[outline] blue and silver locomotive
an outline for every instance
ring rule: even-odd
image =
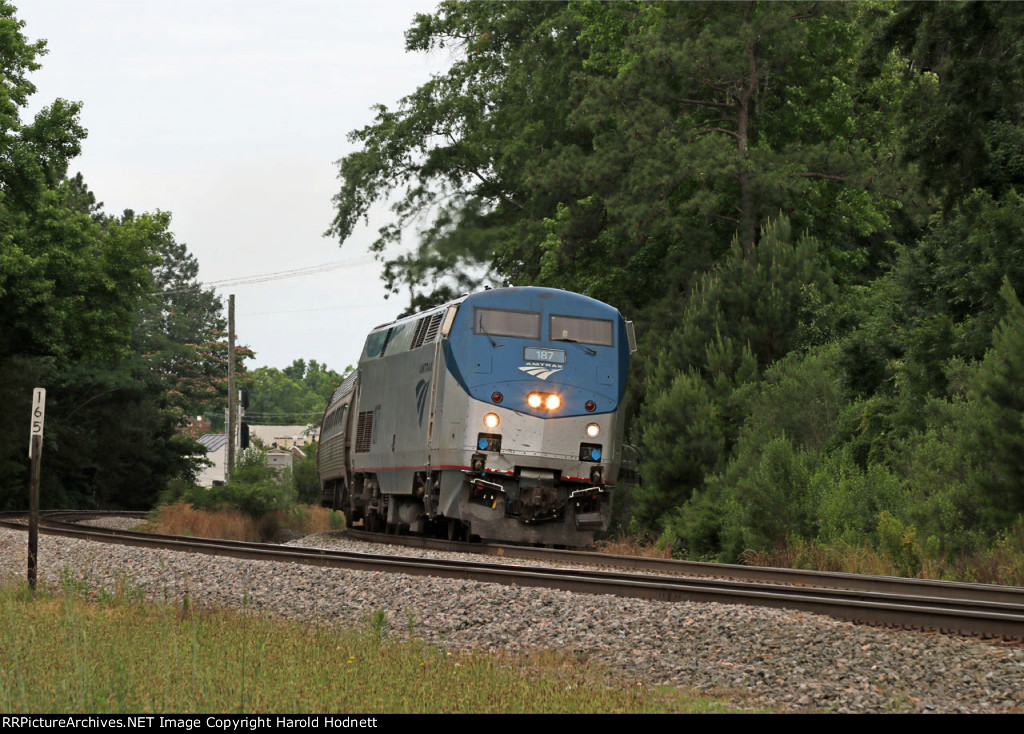
[[[361,519],[365,528],[376,531],[442,533],[455,538],[584,546],[592,543],[595,532],[608,528],[612,495],[623,456],[621,406],[631,353],[636,349],[632,326],[615,308],[585,296],[548,288],[518,287],[483,291],[377,328],[369,334],[356,370],[335,390],[324,417],[318,462],[324,504],[343,510],[349,526]]]

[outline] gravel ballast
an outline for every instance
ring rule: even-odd
[[[407,634],[452,649],[503,650],[514,653],[539,648],[553,648],[596,661],[624,679],[644,683],[738,692],[747,706],[771,706],[786,710],[857,712],[1024,712],[1024,648],[953,636],[859,626],[808,613],[712,603],[668,603],[454,580],[245,560],[128,547],[41,535],[39,541],[39,581],[55,585],[66,572],[108,589],[125,580],[145,589],[149,599],[176,603],[185,595],[198,605],[241,608],[320,623],[362,624],[369,612],[385,611],[394,633]],[[0,528],[0,575],[24,577],[27,533]],[[348,542],[323,534],[293,544],[337,548],[350,547]],[[373,546],[371,552],[412,554],[412,550]]]

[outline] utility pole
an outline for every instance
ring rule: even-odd
[[[235,440],[237,429],[237,391],[235,383],[235,297],[232,293],[229,297],[228,318],[228,394],[228,424],[227,463],[226,478],[229,479],[235,463]]]

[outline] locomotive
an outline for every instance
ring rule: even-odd
[[[356,369],[335,389],[323,418],[318,459],[323,504],[343,511],[349,526],[361,520],[365,529],[378,532],[436,534],[452,538],[573,546],[591,545],[595,533],[609,527],[612,497],[622,461],[622,402],[631,354],[636,350],[633,326],[613,307],[583,295],[549,288],[516,287],[485,290],[375,328],[368,336]]]

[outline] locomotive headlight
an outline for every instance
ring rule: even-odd
[[[591,438],[595,438],[599,436],[600,432],[600,426],[595,423],[591,423],[586,426],[586,435]]]
[[[483,421],[485,426],[490,429],[494,429],[499,425],[500,421],[499,416],[494,413],[487,413],[484,417]]]
[[[527,405],[532,409],[537,410],[542,408],[548,411],[557,411],[561,406],[561,399],[558,395],[551,393],[530,393],[527,397]]]

